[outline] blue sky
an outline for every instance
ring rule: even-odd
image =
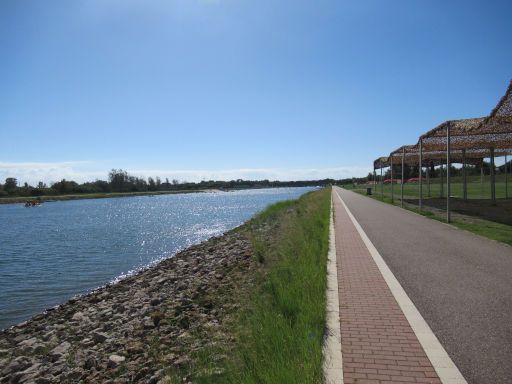
[[[510,20],[512,8],[511,1],[329,0],[302,1],[194,0],[133,1],[129,0],[45,1],[3,0],[0,6],[0,179],[11,176],[33,183],[39,180],[54,181],[63,177],[80,181],[106,177],[109,168],[123,168],[136,175],[176,178],[186,180],[247,178],[294,179],[363,176],[371,169],[372,160],[402,145],[415,143],[419,135],[445,120],[487,115],[504,93],[512,75],[512,51],[510,47]]]

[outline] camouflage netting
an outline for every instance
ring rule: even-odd
[[[466,164],[472,164],[476,165],[481,163],[482,159],[491,156],[490,149],[477,149],[471,148],[464,151],[460,149],[450,150],[450,157],[451,163],[462,163],[465,157]],[[419,162],[419,145],[410,145],[401,147],[391,153],[389,159],[393,158],[393,164],[401,165],[402,157],[404,155],[404,163],[408,165],[417,165]],[[438,165],[446,163],[446,150],[423,150],[422,155],[422,160],[423,166],[432,165],[430,164]],[[503,156],[512,154],[512,150],[496,150],[494,154],[496,156]]]
[[[385,168],[390,166],[389,161],[389,157],[381,157],[373,161],[374,165],[374,170],[382,168]]]
[[[374,169],[386,168],[391,165],[391,157],[393,161],[394,166],[400,166],[402,162],[403,149],[405,149],[404,164],[411,166],[417,166],[419,162],[419,145],[410,145],[408,146],[401,147],[394,151],[387,157],[382,157],[374,161]],[[422,165],[426,166],[446,164],[446,150],[424,150],[422,156]],[[484,158],[490,157],[490,149],[467,149],[465,155],[465,163],[468,165],[481,165],[483,157]],[[451,164],[458,163],[462,164],[464,160],[464,155],[462,150],[451,150]],[[494,156],[499,156],[512,155],[512,150],[496,150]]]
[[[505,128],[504,132],[510,132],[510,126],[512,114],[512,81],[511,81],[507,90],[504,96],[500,100],[489,116],[484,124],[492,124],[492,119],[498,119],[507,118],[508,128]]]
[[[446,121],[420,137],[424,150],[446,150],[448,128],[450,131],[450,145],[452,150],[463,149],[487,149],[491,148],[500,149],[508,149],[512,148],[512,81],[505,94],[500,100],[488,117]]]
[[[421,136],[417,144],[402,146],[394,151],[387,157],[382,157],[374,161],[374,169],[389,167],[391,162],[400,166],[404,155],[404,163],[408,165],[418,165],[419,159],[420,141],[422,148],[422,162],[424,166],[442,164],[446,162],[447,138],[448,128],[450,132],[450,159],[452,163],[463,163],[463,150],[465,150],[466,164],[481,164],[483,159],[491,156],[491,148],[493,148],[495,157],[504,156],[512,153],[512,80],[505,94],[500,100],[497,105],[487,117],[445,121],[440,125]]]
[[[485,124],[486,118],[477,118],[475,119],[453,120],[444,122],[421,137],[423,148],[425,150],[442,150],[446,151],[447,143],[447,130],[450,129],[450,145],[452,150],[463,149],[487,149],[491,148],[504,149],[508,149],[512,148],[512,129],[508,132],[498,132],[507,129],[506,125],[500,124],[495,120]],[[491,132],[491,124],[496,125],[496,132]],[[512,128],[511,123],[509,128]]]

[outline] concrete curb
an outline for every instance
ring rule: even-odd
[[[331,197],[331,204],[328,257],[327,268],[326,312],[326,330],[323,348],[323,356],[324,360],[323,369],[326,384],[343,384],[343,369],[342,362],[341,339],[338,286],[338,280],[336,260],[336,249],[333,213],[332,194]]]

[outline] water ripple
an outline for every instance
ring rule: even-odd
[[[241,224],[269,204],[281,200],[295,198],[312,188],[281,188],[218,193],[165,195],[149,198],[145,196],[91,200],[83,200],[49,203],[36,208],[26,208],[21,205],[0,205],[0,329],[24,320],[45,309],[64,302],[72,296],[84,293],[112,281],[117,281],[175,254],[180,250],[214,236],[219,235]]]

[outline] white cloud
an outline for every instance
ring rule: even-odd
[[[154,169],[134,169],[126,168],[127,173],[141,177],[157,177],[175,179],[182,181],[198,182],[204,180],[262,179],[289,181],[290,180],[308,180],[330,178],[343,178],[364,176],[371,171],[370,167],[356,166],[345,166],[343,167],[319,168],[248,168],[217,170],[176,170]],[[69,161],[71,162],[0,162],[0,182],[9,177],[16,177],[20,183],[27,182],[32,185],[42,181],[48,184],[62,179],[73,180],[80,183],[100,179],[106,180],[110,169],[101,169],[93,162]]]
[[[13,177],[17,178],[20,184],[26,182],[33,185],[40,181],[47,183],[58,181],[64,178],[68,180],[73,180],[79,183],[92,180],[99,178],[106,178],[106,172],[102,171],[95,171],[90,168],[91,162],[80,161],[68,162],[0,162],[0,181],[4,181],[8,177]]]
[[[370,167],[352,166],[344,167],[320,168],[249,168],[218,170],[157,170],[153,169],[139,170],[128,170],[129,173],[139,176],[151,177],[172,178],[189,181],[214,180],[253,179],[263,179],[289,181],[292,180],[309,180],[329,178],[342,178],[366,176],[370,171]]]

